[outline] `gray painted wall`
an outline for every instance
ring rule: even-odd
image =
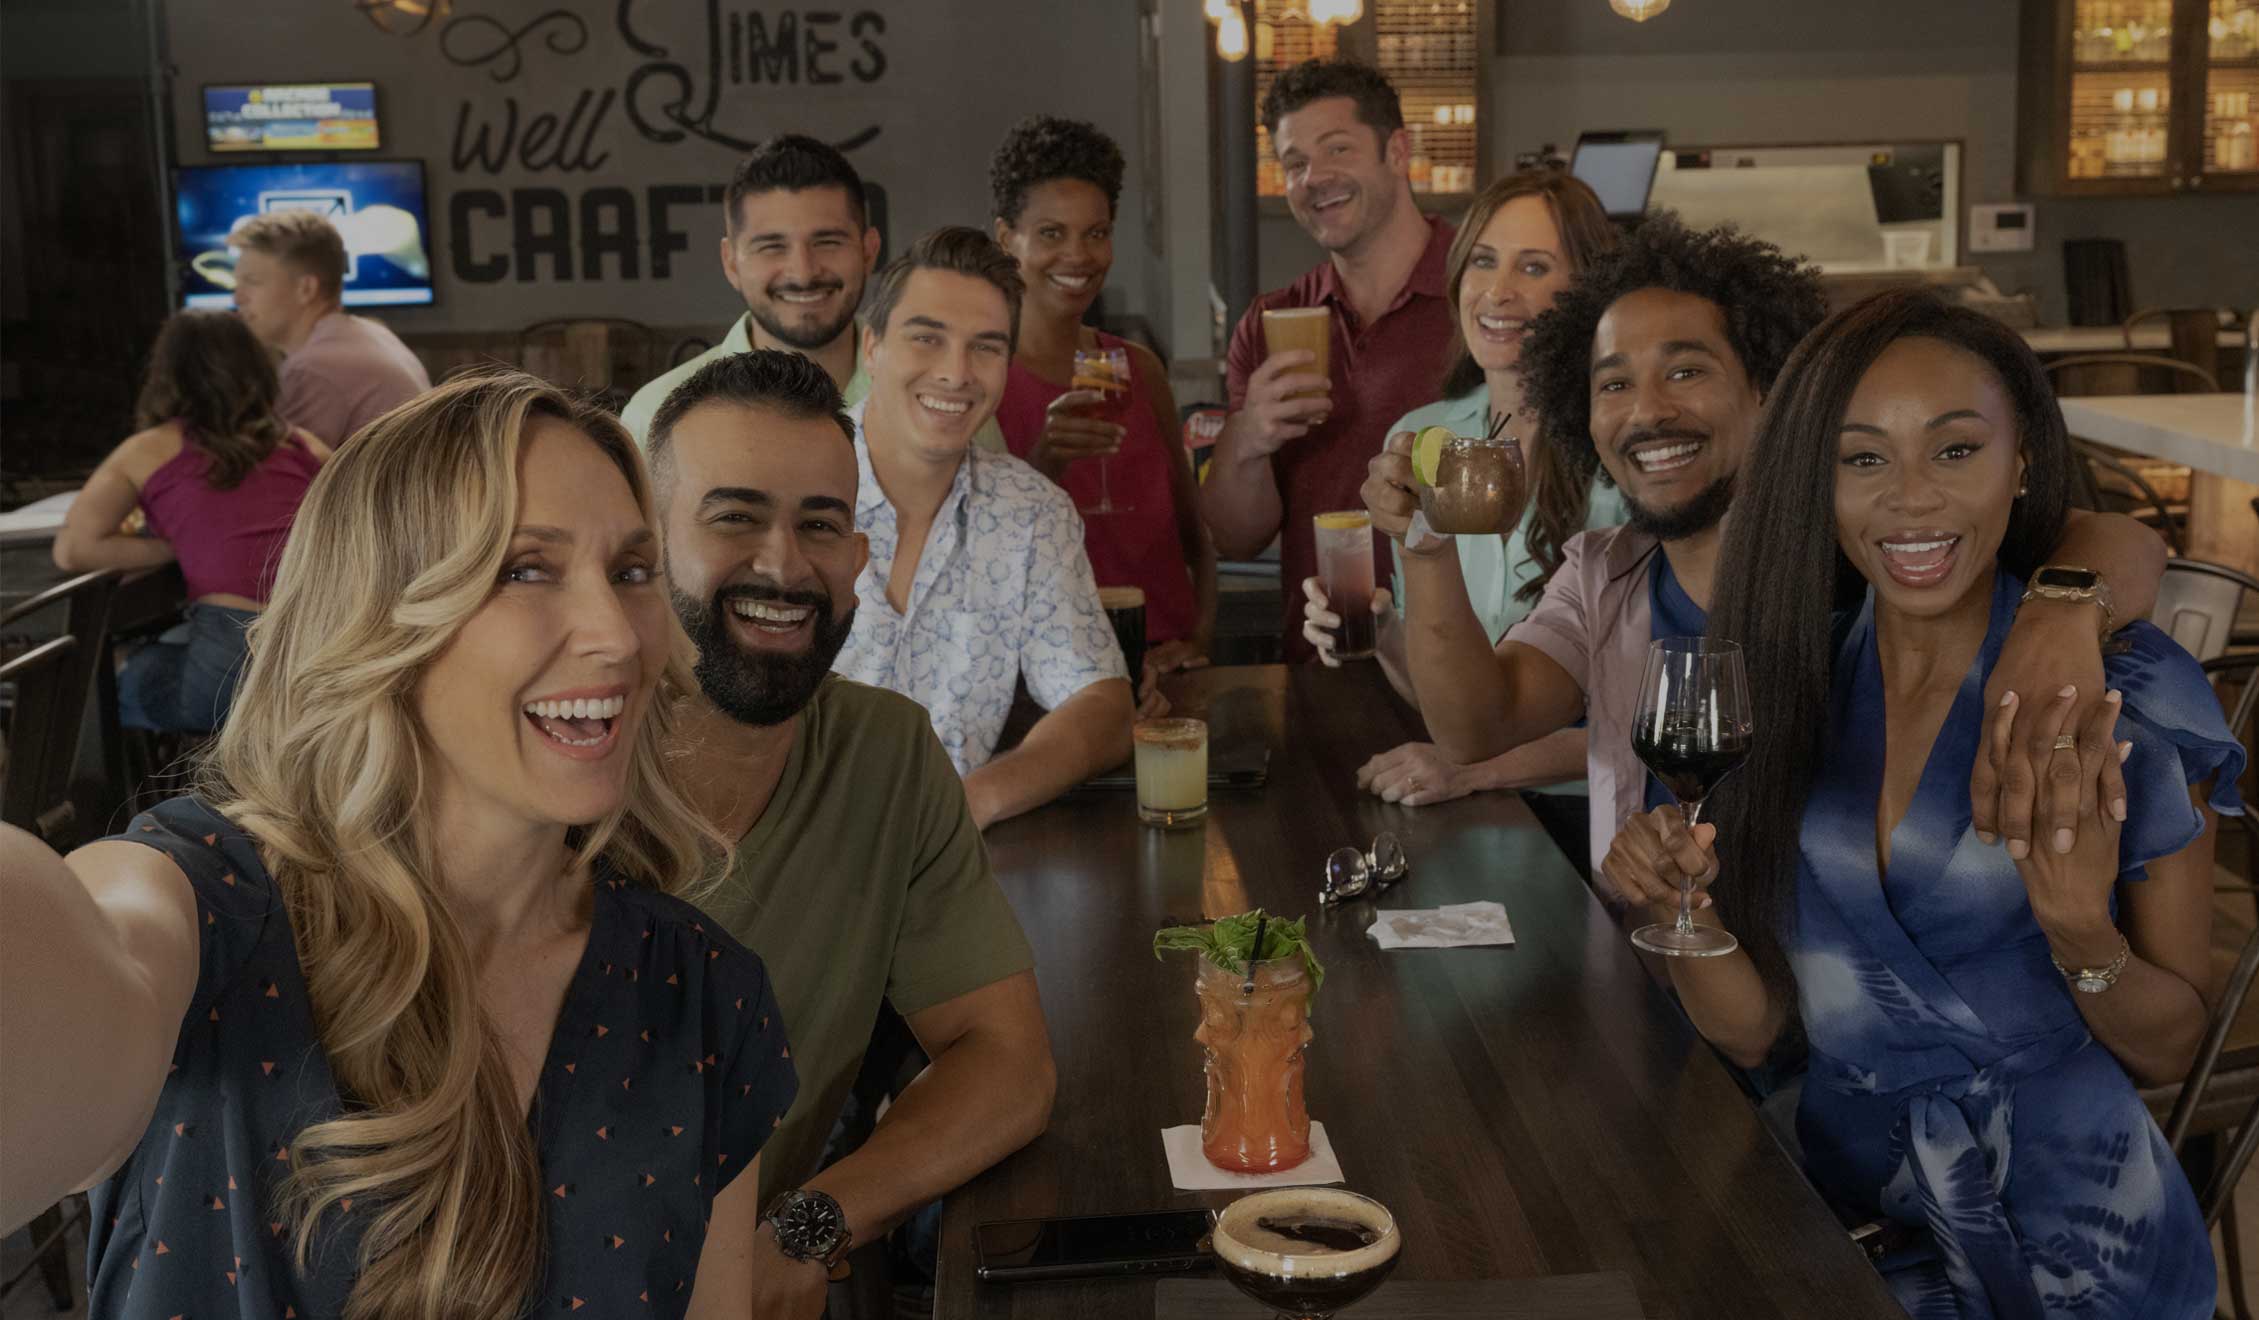
[[[647,0],[627,7],[638,51],[616,23],[614,0],[563,0],[551,7],[457,0],[453,19],[415,35],[387,35],[342,0],[167,0],[180,162],[204,162],[199,94],[202,83],[362,77],[378,82],[387,156],[419,157],[426,162],[439,305],[386,313],[403,331],[500,331],[550,317],[611,314],[663,325],[722,324],[743,308],[717,271],[720,208],[701,199],[668,205],[665,222],[688,237],[662,277],[653,271],[651,188],[721,186],[741,151],[715,137],[749,140],[792,129],[843,142],[878,130],[849,157],[889,197],[889,239],[895,250],[920,231],[945,223],[988,224],[987,156],[1010,124],[1029,112],[1067,112],[1092,120],[1130,147],[1136,141],[1136,6],[1127,0],[1064,4],[1043,0],[986,0],[970,7],[919,0],[859,0],[819,20],[816,8]],[[449,217],[458,191],[496,190],[517,215],[515,189],[561,189],[577,230],[583,194],[607,186],[633,195],[644,259],[634,280],[609,256],[590,280],[577,257],[565,280],[543,259],[494,283],[464,279]],[[541,143],[533,169],[517,158],[499,170],[453,165],[459,122],[499,132],[515,99],[523,142],[536,115],[566,117],[584,92],[590,103],[577,128]],[[1147,254],[1140,208],[1125,198],[1108,304],[1118,311],[1140,311],[1147,297]],[[759,20],[773,43],[786,14],[797,24],[791,64],[732,66],[733,36]],[[468,253],[481,260],[512,252],[513,219],[471,217]],[[561,138],[570,164],[585,137],[590,170],[566,169],[547,160]],[[664,106],[687,93],[694,130],[666,124]],[[652,131],[630,123],[632,102]],[[683,66],[681,91],[666,64]],[[587,129],[607,94],[610,109]]]
[[[2126,241],[2135,301],[2147,305],[2259,304],[2259,194],[2133,199],[2025,198],[2015,191],[2017,4],[2012,0],[1681,0],[1654,21],[1636,25],[1613,15],[1602,0],[1498,0],[1505,51],[1488,65],[1494,118],[1489,139],[1493,171],[1510,170],[1513,155],[1551,141],[1566,151],[1582,129],[1663,128],[1675,142],[1703,145],[1956,138],[1966,142],[1964,205],[2029,200],[2037,206],[2034,253],[1971,258],[2004,290],[2037,293],[2043,319],[2059,323],[2066,317],[2060,245],[2065,238],[2112,237]],[[1316,249],[1283,214],[1262,225],[1264,286],[1284,284],[1319,258]]]

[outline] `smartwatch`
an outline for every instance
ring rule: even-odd
[[[2071,602],[2090,602],[2100,607],[2102,617],[2099,635],[2106,640],[2115,630],[2114,612],[2108,587],[2099,574],[2088,568],[2069,565],[2050,564],[2041,567],[2032,576],[2022,599],[2027,602],[2035,598]]]

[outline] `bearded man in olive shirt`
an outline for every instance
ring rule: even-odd
[[[736,844],[729,878],[700,905],[764,959],[783,1017],[802,1091],[759,1161],[766,1220],[754,1245],[755,1316],[813,1320],[824,1311],[828,1270],[796,1237],[795,1208],[835,1209],[855,1243],[865,1243],[1032,1139],[1048,1121],[1055,1077],[1028,945],[991,871],[961,784],[923,709],[906,698],[828,673],[854,621],[855,583],[869,550],[853,524],[859,470],[837,389],[821,367],[794,352],[755,351],[715,360],[678,385],[653,418],[648,439],[674,607],[697,649],[698,696],[677,712],[682,778],[707,818]],[[883,999],[904,1018],[931,1061],[858,1150],[819,1172],[816,1166],[868,1046]]]
[[[1267,91],[1261,114],[1284,172],[1288,206],[1298,223],[1327,253],[1327,259],[1285,288],[1260,295],[1235,328],[1227,353],[1228,417],[1202,490],[1201,508],[1222,558],[1250,559],[1279,537],[1282,581],[1293,585],[1317,573],[1312,516],[1327,511],[1360,509],[1367,463],[1382,449],[1394,419],[1438,398],[1456,323],[1445,290],[1446,260],[1455,229],[1418,211],[1409,182],[1410,142],[1395,89],[1377,69],[1347,60],[1309,60],[1282,73]],[[1326,308],[1330,330],[1327,374],[1320,375],[1304,351],[1267,355],[1261,322],[1265,309]],[[1282,632],[1286,659],[1307,662],[1316,654],[1301,633],[1302,602],[1297,590],[1285,599]]]

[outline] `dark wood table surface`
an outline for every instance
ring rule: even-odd
[[[997,871],[1033,944],[1060,1077],[1056,1107],[1046,1134],[948,1198],[940,1254],[938,1316],[1152,1320],[1156,1287],[1143,1279],[987,1286],[973,1278],[972,1227],[989,1220],[1227,1204],[1233,1194],[1174,1191],[1158,1133],[1199,1119],[1204,1095],[1190,954],[1156,960],[1149,945],[1158,925],[1258,907],[1308,917],[1328,977],[1314,1005],[1307,1089],[1310,1113],[1326,1125],[1350,1186],[1390,1206],[1405,1238],[1398,1279],[1448,1281],[1623,1271],[1648,1317],[1902,1316],[1878,1276],[1761,1124],[1748,1100],[1640,965],[1622,933],[1515,796],[1497,793],[1414,811],[1357,792],[1354,768],[1420,731],[1371,664],[1335,671],[1254,667],[1187,674],[1171,695],[1185,713],[1211,712],[1214,739],[1268,735],[1274,748],[1267,788],[1214,796],[1203,827],[1168,833],[1140,826],[1129,793],[1075,795],[987,833]],[[1322,912],[1314,899],[1325,855],[1387,829],[1404,841],[1413,869],[1382,903],[1399,909],[1494,898],[1506,906],[1518,941],[1514,947],[1381,952],[1367,935],[1371,901]]]

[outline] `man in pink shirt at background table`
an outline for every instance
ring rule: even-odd
[[[234,299],[237,312],[261,341],[280,354],[281,416],[332,446],[340,446],[365,424],[432,386],[427,371],[414,353],[384,324],[343,311],[342,286],[352,260],[338,231],[326,219],[307,211],[277,211],[254,217],[238,225],[228,240],[238,251]]]

